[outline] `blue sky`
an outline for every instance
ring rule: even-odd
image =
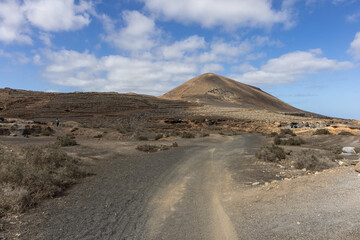
[[[114,91],[122,93],[131,92],[159,95],[202,73],[213,72],[258,87],[288,103],[305,110],[336,117],[360,119],[360,64],[360,1],[354,0],[158,0],[0,0],[0,88],[6,87],[29,90],[66,92],[77,91]]]

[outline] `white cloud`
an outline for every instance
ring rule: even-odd
[[[355,23],[359,21],[360,17],[360,12],[356,12],[358,13],[355,13],[346,17],[346,19],[348,22],[352,22]]]
[[[6,0],[1,2],[0,3],[0,41],[7,43],[12,43],[14,42],[27,44],[31,44],[32,42],[31,38],[28,35],[28,31],[25,26],[26,20],[24,16],[22,7],[20,6],[19,1],[15,0]]]
[[[206,64],[206,66],[205,64],[201,70],[202,73],[220,73],[224,71],[224,67],[220,64]]]
[[[23,7],[27,18],[32,25],[46,31],[63,31],[76,30],[82,28],[90,23],[90,18],[88,12],[92,7],[91,3],[81,0],[79,4],[75,4],[73,0],[25,0]]]
[[[58,52],[47,52],[46,57],[49,62],[45,69],[43,74],[44,78],[56,84],[60,85],[76,87],[86,91],[107,91],[130,92],[153,94],[161,94],[174,87],[174,83],[189,79],[195,75],[198,71],[196,66],[192,64],[188,64],[176,61],[154,61],[125,57],[117,55],[113,55],[97,58],[93,55],[86,52],[82,53],[71,51],[63,50]]]
[[[145,4],[146,8],[153,13],[163,16],[166,19],[170,19],[178,21],[182,23],[197,23],[204,27],[209,28],[219,26],[231,29],[242,27],[263,27],[267,28],[271,27],[275,24],[280,23],[287,25],[292,24],[288,11],[284,10],[277,11],[272,8],[271,1],[265,0],[195,0],[197,1],[189,0],[142,0]]]
[[[126,26],[118,30],[114,29],[114,23],[107,17],[103,15],[103,22],[108,33],[108,34],[105,38],[105,40],[120,49],[131,52],[137,52],[149,50],[157,44],[157,40],[160,34],[160,30],[156,28],[154,20],[142,14],[137,11],[124,11],[123,14],[123,19],[126,25]]]
[[[257,69],[253,66],[248,63],[243,63],[245,64],[241,64],[240,66],[234,66],[232,69],[233,72],[239,72],[237,71],[245,72],[256,71]]]
[[[180,59],[189,54],[191,55],[192,54],[197,53],[198,50],[205,49],[207,45],[207,44],[204,38],[196,35],[194,35],[182,41],[177,41],[174,43],[170,45],[163,46],[158,48],[158,54],[165,59]]]
[[[73,0],[26,0],[22,1],[16,0],[4,0],[0,2],[0,41],[7,43],[15,43],[30,44],[32,43],[31,34],[31,27],[35,27],[44,31],[50,31],[52,32],[76,30],[82,28],[90,23],[90,19],[89,12],[92,11],[92,3],[84,0],[80,0],[79,4],[75,4]],[[46,41],[42,32],[39,38],[49,45],[49,37]]]
[[[6,58],[10,60],[11,64],[16,65],[22,65],[26,64],[31,61],[30,60],[25,53],[21,52],[10,52],[12,53],[6,52],[0,49],[0,57]]]
[[[38,34],[40,35],[38,36],[41,41],[43,41],[44,44],[49,47],[50,46],[52,45],[51,39],[52,37],[52,35],[48,33],[43,32]]]
[[[306,4],[308,5],[320,3],[325,2],[330,2],[335,5],[343,3],[353,3],[357,1],[358,0],[306,0]]]
[[[354,40],[351,42],[350,47],[347,52],[355,58],[353,59],[360,60],[360,32],[356,33]]]
[[[247,72],[241,75],[232,75],[232,77],[242,82],[254,84],[277,84],[288,83],[296,80],[303,76],[310,74],[315,74],[322,71],[334,71],[352,68],[353,64],[350,62],[340,62],[323,57],[321,57],[321,49],[315,49],[306,52],[300,51],[292,52],[270,60],[258,70]]]

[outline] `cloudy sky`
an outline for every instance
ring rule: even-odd
[[[67,92],[74,91],[104,91],[131,92],[160,95],[199,74],[213,72],[260,88],[298,108],[337,117],[360,119],[360,0],[174,0],[0,0],[0,88],[8,87],[18,89]]]

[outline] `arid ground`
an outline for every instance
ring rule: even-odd
[[[360,239],[360,177],[359,172],[360,124],[357,120],[336,119],[296,109],[254,87],[238,84],[213,74],[207,74],[194,79],[159,98],[143,95],[108,93],[43,93],[6,89],[0,90],[0,128],[1,174],[6,169],[17,174],[1,176],[0,215],[0,239],[285,239]],[[38,175],[57,184],[56,190],[41,198],[42,187],[36,187],[37,182],[25,166],[34,167],[46,175]],[[23,159],[14,167],[8,157]],[[52,164],[50,152],[57,156],[57,162]],[[25,185],[19,179],[21,175],[32,186]],[[34,158],[31,149],[35,149],[41,154]],[[55,126],[55,118],[60,118],[60,127]],[[18,201],[10,201],[16,192]],[[348,147],[352,152],[347,152],[342,147]]]

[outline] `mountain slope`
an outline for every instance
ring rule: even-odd
[[[245,84],[236,81],[225,77],[210,73],[206,73],[189,80],[160,97],[164,99],[178,100],[199,101],[205,103],[232,103],[239,104],[243,107],[265,109],[273,111],[290,112],[303,112],[300,110],[295,108],[258,88]]]

